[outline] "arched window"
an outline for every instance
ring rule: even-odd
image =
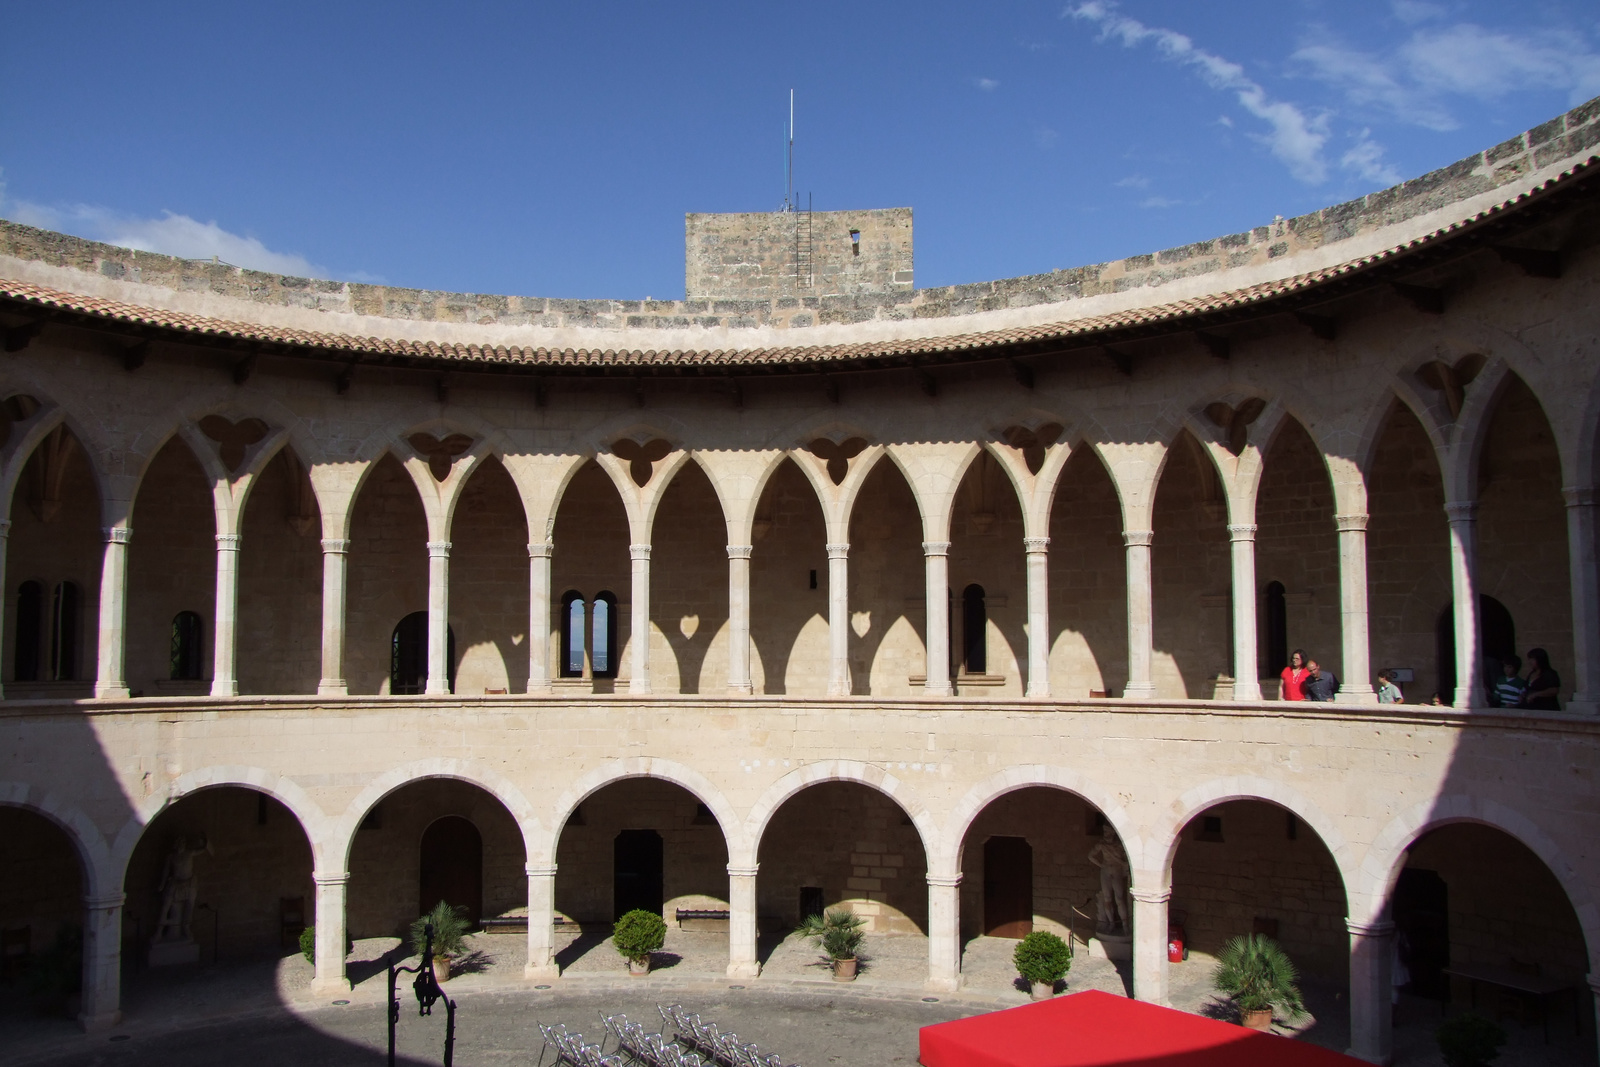
[[[962,599],[963,605],[963,662],[968,675],[982,675],[987,673],[987,620],[984,588],[973,583],[965,588]]]
[[[391,640],[390,693],[396,695],[417,695],[425,692],[428,678],[428,614],[423,610],[406,615],[395,628]],[[447,627],[446,657],[448,689],[453,693],[456,679],[456,654],[453,628]]]
[[[62,681],[73,680],[77,673],[79,622],[79,590],[75,583],[64,580],[55,587],[52,614],[50,675],[53,680]]]
[[[569,591],[562,595],[562,606],[560,630],[560,656],[558,673],[560,677],[577,678],[582,676],[585,656],[585,602],[580,592]]]
[[[1288,664],[1287,618],[1285,588],[1281,582],[1271,581],[1265,588],[1265,619],[1264,623],[1265,659],[1260,673],[1265,677],[1277,678]]]
[[[599,678],[616,678],[618,666],[618,654],[617,599],[610,591],[602,591],[596,595],[592,604],[592,632],[591,659],[593,676]]]
[[[1485,594],[1480,594],[1478,600],[1479,645],[1480,665],[1486,696],[1492,696],[1495,685],[1503,675],[1501,664],[1517,654],[1514,620],[1503,602]],[[1446,605],[1438,618],[1436,629],[1437,676],[1439,680],[1439,691],[1446,702],[1450,701],[1457,685],[1455,623],[1452,601]]]
[[[203,676],[202,664],[203,626],[200,616],[196,612],[184,611],[177,614],[172,621],[170,653],[170,677],[174,680],[200,680]]]
[[[43,607],[43,590],[41,584],[35,581],[25,581],[18,587],[14,665],[14,678],[18,681],[36,681],[40,678],[41,630]]]

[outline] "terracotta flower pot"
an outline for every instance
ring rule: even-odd
[[[858,960],[854,957],[845,959],[836,959],[832,961],[834,981],[852,981],[857,977]]]
[[[1252,1010],[1242,1012],[1242,1025],[1255,1030],[1266,1031],[1270,1029],[1273,1019],[1273,1012],[1271,1008]]]
[[[631,959],[628,961],[629,975],[635,977],[641,977],[649,974],[651,961],[649,956],[639,959]]]
[[[434,973],[437,981],[441,983],[448,981],[450,977],[450,971],[452,959],[450,956],[435,955],[433,961]]]
[[[1055,996],[1055,982],[1030,982],[1031,999],[1035,1001],[1050,999]]]

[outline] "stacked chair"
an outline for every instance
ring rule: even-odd
[[[737,1067],[801,1067],[797,1064],[786,1064],[778,1054],[765,1054],[753,1043],[742,1042],[736,1033],[725,1032],[678,1005],[658,1006],[664,1024],[661,1032],[654,1032],[621,1014],[602,1017],[605,1035],[599,1045],[589,1044],[582,1034],[570,1031],[562,1024],[538,1026],[545,1039],[538,1066],[544,1067],[546,1056],[554,1052],[550,1067]],[[615,1043],[608,1054],[605,1046]]]

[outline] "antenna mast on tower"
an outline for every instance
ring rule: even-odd
[[[794,90],[791,88],[789,106],[789,117],[786,140],[785,165],[785,196],[783,210],[787,212],[795,210],[797,206],[794,199],[793,184],[794,115]]]

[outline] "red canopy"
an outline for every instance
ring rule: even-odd
[[[1350,1067],[1362,1061],[1300,1041],[1249,1030],[1239,1026],[1098,991],[1087,991],[1022,1006],[921,1028],[919,1060],[926,1067],[1154,1067]]]

